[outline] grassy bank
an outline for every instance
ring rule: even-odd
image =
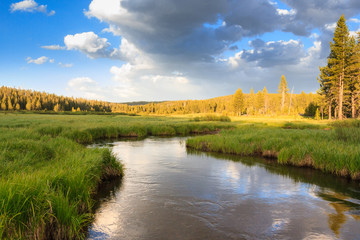
[[[360,126],[359,121],[345,121],[332,124],[317,124],[297,122],[293,123],[288,123],[284,122],[276,124],[247,123],[239,124],[237,129],[223,131],[219,134],[211,136],[202,136],[191,138],[187,140],[187,147],[199,150],[205,151],[225,153],[247,156],[260,156],[277,159],[278,163],[310,167],[326,172],[359,180],[360,178],[360,149],[359,145],[360,141],[359,134]]]
[[[101,139],[135,136],[133,137],[186,135],[192,133],[204,133],[214,131],[218,129],[232,127],[230,123],[204,122],[198,123],[190,122],[188,118],[148,117],[112,115],[69,115],[11,114],[0,114],[0,238],[13,239],[80,239],[85,237],[84,229],[92,219],[91,210],[94,203],[93,197],[99,183],[107,179],[120,176],[122,172],[122,167],[108,149],[93,149],[87,148],[83,145]]]

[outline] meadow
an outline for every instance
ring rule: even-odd
[[[324,172],[359,180],[360,176],[360,120],[330,121],[318,121],[302,119],[292,119],[238,118],[236,125],[236,129],[230,130],[225,130],[216,135],[200,136],[188,139],[186,144],[188,148],[196,149],[203,151],[224,153],[245,156],[260,156],[268,158],[276,159],[279,164],[299,166],[300,167],[309,167],[320,170]]]
[[[360,122],[355,120],[339,122],[323,121],[287,116],[274,118],[270,117],[228,117],[204,115],[156,116],[132,116],[112,114],[101,115],[57,114],[0,113],[0,237],[6,239],[82,239],[86,237],[86,227],[92,222],[92,209],[94,205],[94,197],[101,182],[121,177],[123,173],[123,167],[108,148],[88,148],[87,145],[97,141],[115,139],[123,137],[144,138],[148,136],[185,136],[193,134],[212,134],[192,137],[187,140],[187,147],[204,151],[227,153],[246,156],[260,156],[277,159],[278,163],[316,168],[326,172],[360,180]]]
[[[192,122],[185,118],[151,117],[126,116],[122,115],[94,115],[32,114],[0,113],[0,239],[83,239],[86,235],[86,228],[92,220],[92,208],[94,204],[94,196],[99,185],[103,181],[121,177],[123,172],[121,163],[115,158],[107,148],[99,149],[86,148],[86,145],[99,140],[123,137],[131,137],[142,138],[150,135],[155,136],[163,136],[186,135],[193,133],[205,133],[214,131],[218,129],[231,127],[231,125],[217,122],[210,123]]]

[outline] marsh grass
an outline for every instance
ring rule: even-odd
[[[230,117],[226,116],[211,114],[207,114],[209,115],[202,116],[198,116],[193,118],[192,121],[198,122],[203,121],[214,121],[227,122],[231,122],[231,121]]]
[[[217,135],[209,136],[200,136],[188,139],[186,143],[187,147],[205,151],[226,153],[247,156],[262,156],[277,159],[278,163],[299,166],[311,167],[326,172],[355,179],[360,179],[360,149],[358,139],[353,135],[354,130],[341,128],[341,132],[346,136],[346,141],[339,135],[338,128],[334,130],[325,130],[317,129],[312,126],[307,128],[285,129],[282,127],[264,127],[253,125],[253,127],[241,127],[232,131],[226,130]]]
[[[360,144],[360,120],[346,120],[339,122],[335,122],[332,124],[335,129],[335,131],[337,139],[347,142]]]
[[[0,238],[9,239],[84,239],[86,234],[85,230],[92,218],[91,211],[94,204],[94,196],[100,182],[120,177],[123,173],[122,166],[107,148],[100,149],[92,148],[86,148],[84,144],[92,143],[97,140],[124,137],[166,136],[185,135],[193,133],[204,133],[234,126],[227,123],[203,123],[189,122],[189,118],[149,117],[136,117],[116,115],[56,115],[34,114],[0,114]]]

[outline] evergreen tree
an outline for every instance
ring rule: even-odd
[[[26,107],[26,111],[27,109],[28,111],[32,110],[32,106],[31,101],[30,99],[27,99]]]
[[[263,90],[263,92],[262,90],[264,101],[264,114],[267,114],[268,110],[268,92],[265,86]]]
[[[263,93],[259,90],[257,94],[256,95],[256,106],[257,112],[262,113],[263,113],[264,105],[264,97]]]
[[[57,112],[59,112],[60,108],[59,104],[56,104],[54,107],[54,111]]]
[[[41,110],[41,106],[42,108],[40,101],[41,100],[37,100],[36,102],[35,109],[37,110]]]
[[[320,113],[319,108],[316,108],[315,116],[315,120],[320,120]]]
[[[7,105],[8,110],[13,110],[14,109],[12,103],[10,96],[9,98],[8,96],[8,107]]]
[[[333,80],[331,72],[331,65],[329,62],[328,65],[324,67],[319,67],[320,71],[320,74],[318,78],[318,82],[320,83],[320,87],[318,91],[318,93],[324,97],[325,104],[328,106],[328,116],[330,121],[332,117],[332,104],[335,97],[334,95]]]
[[[349,76],[349,82],[348,89],[351,101],[351,114],[352,118],[356,118],[357,105],[356,103],[358,102],[360,94],[360,32],[358,32],[357,35],[357,41],[355,41],[352,37],[351,42],[351,52],[350,56],[348,69],[347,73]]]
[[[251,115],[254,114],[255,110],[255,105],[256,99],[253,88],[251,88],[247,101],[247,114]]]
[[[281,112],[283,113],[285,105],[286,94],[290,91],[289,90],[287,86],[287,82],[285,76],[283,75],[282,74],[281,79],[279,86],[278,91],[281,95]]]
[[[232,102],[233,108],[235,115],[239,115],[240,116],[243,110],[244,106],[244,95],[241,89],[239,88],[235,93],[233,97],[233,101]]]
[[[7,108],[5,102],[1,102],[1,106],[0,104],[1,110],[7,110]]]
[[[344,88],[347,83],[347,78],[346,74],[347,70],[349,57],[350,53],[350,44],[349,33],[344,15],[342,15],[338,21],[334,34],[333,40],[330,44],[331,54],[327,61],[332,65],[331,68],[330,81],[332,84],[333,91],[336,96],[337,107],[338,111],[337,114],[339,119],[342,120],[343,118],[343,110],[344,92]]]

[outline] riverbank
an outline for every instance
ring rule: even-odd
[[[262,124],[256,124],[238,125],[238,128],[234,130],[227,130],[212,136],[201,136],[188,139],[186,143],[187,147],[203,151],[225,153],[246,156],[259,156],[276,159],[278,163],[318,169],[324,172],[346,177],[356,180],[360,180],[360,139],[359,135],[360,131],[360,121],[344,121],[332,123],[325,125],[319,125],[307,123],[288,123],[277,126],[270,126]]]
[[[92,220],[92,208],[94,204],[94,195],[100,183],[105,180],[122,176],[122,166],[107,148],[97,149],[88,148],[83,144],[88,144],[98,140],[132,136],[133,137],[186,135],[193,133],[205,133],[227,128],[233,127],[232,123],[211,122],[192,122],[187,118],[153,117],[147,117],[112,115],[76,115],[72,116],[56,115],[12,114],[0,114],[0,181],[0,238],[11,239],[80,239],[85,238],[86,228]]]

